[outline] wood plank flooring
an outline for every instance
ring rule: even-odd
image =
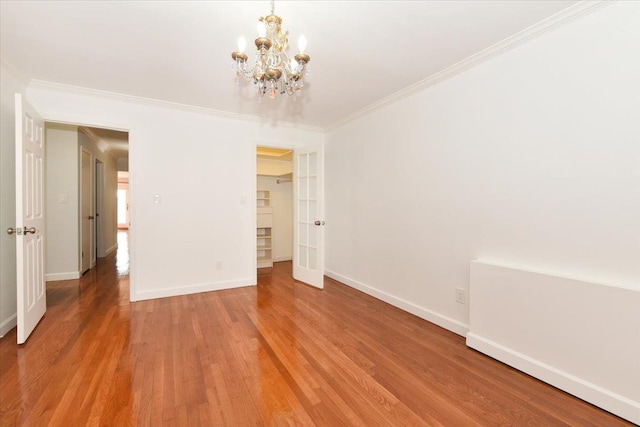
[[[631,424],[466,347],[463,338],[327,278],[323,292],[291,280],[291,263],[278,263],[272,268],[259,271],[259,286],[133,303],[129,303],[127,258],[123,248],[118,256],[105,259],[81,279],[47,284],[48,312],[25,345],[16,345],[15,329],[0,341],[0,426],[269,426],[273,425],[324,426],[561,426],[623,426]]]

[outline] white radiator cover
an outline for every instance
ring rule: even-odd
[[[470,271],[470,328],[466,338],[468,346],[630,421],[640,425],[640,290],[561,277],[476,261],[472,261]]]

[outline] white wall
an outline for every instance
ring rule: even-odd
[[[326,160],[327,271],[330,275],[464,335],[469,322],[468,307],[455,302],[456,288],[469,289],[469,261],[476,259],[590,281],[617,284],[640,290],[640,45],[640,2],[614,3],[461,74],[336,129],[327,135]]]
[[[16,325],[16,240],[15,235],[8,235],[5,231],[10,227],[16,228],[15,206],[15,92],[24,94],[25,88],[23,84],[6,70],[4,66],[0,66],[0,191],[0,337],[4,335]]]
[[[47,123],[45,131],[46,150],[45,155],[46,237],[45,262],[46,280],[66,280],[79,277],[79,169],[78,130],[76,126]]]
[[[27,98],[47,120],[128,130],[130,147],[129,160],[131,199],[131,282],[135,300],[240,286],[256,284],[255,236],[256,145],[293,148],[323,140],[323,133],[288,127],[275,127],[270,123],[255,123],[111,98],[106,98],[32,87],[27,90]],[[223,261],[223,270],[216,270],[214,259]],[[154,195],[159,195],[162,203],[154,204]],[[243,196],[248,202],[242,205]]]
[[[283,182],[278,185],[277,180],[282,178],[269,176],[258,176],[257,181],[258,189],[270,190],[273,223],[272,230],[272,257],[275,262],[292,260],[293,236],[293,191],[291,182]],[[259,164],[264,159],[257,159]]]

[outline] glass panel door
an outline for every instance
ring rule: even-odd
[[[294,237],[295,246],[294,253],[293,275],[295,279],[319,288],[323,288],[324,268],[324,250],[323,246],[324,240],[323,228],[324,224],[322,207],[323,203],[323,158],[322,143],[295,150],[294,165],[294,192],[295,196],[294,215],[295,220]]]

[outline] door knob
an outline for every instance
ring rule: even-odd
[[[89,220],[93,220],[94,218],[94,216],[89,215],[88,218]]]
[[[316,226],[325,225],[325,221],[321,221],[317,220],[314,223]]]
[[[11,227],[6,230],[7,232],[7,234],[11,235],[15,233],[16,232],[15,228]]]
[[[36,229],[35,227],[29,227],[31,228],[25,227],[24,230],[24,234],[26,235],[30,233],[33,234],[35,234],[37,230]]]

